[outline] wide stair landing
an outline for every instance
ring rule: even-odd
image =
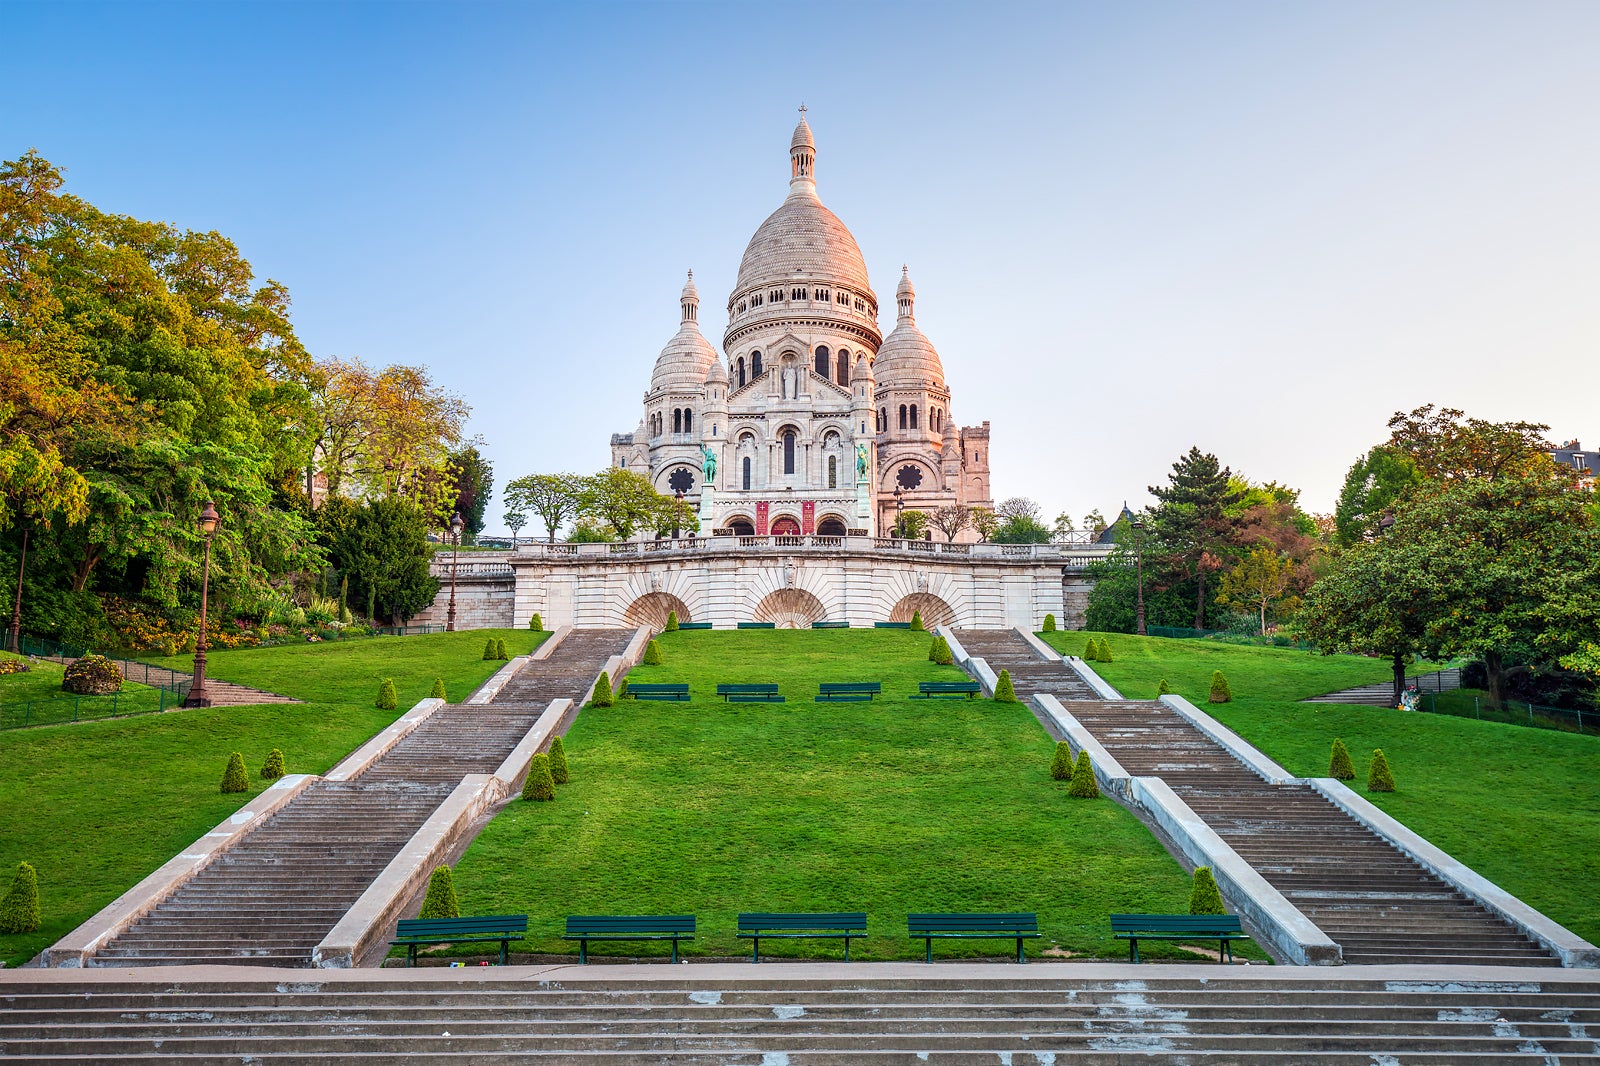
[[[1160,702],[1106,701],[1089,698],[1064,705],[1132,776],[1159,777],[1244,859],[1341,947],[1346,963],[1437,963],[1536,966],[1558,965],[1556,957],[1497,916],[1443,882],[1306,785],[1271,785]],[[1043,663],[1016,633],[987,633],[985,657],[995,669],[1036,672],[1035,662],[1050,672],[1071,673],[1068,667]],[[1015,683],[1021,699],[1042,690]]]
[[[0,1058],[17,1063],[154,1061],[195,1064],[281,1061],[354,1064],[407,1058],[492,1064],[535,1059],[602,1064],[830,1066],[858,1062],[955,1064],[1308,1063],[1330,1066],[1389,1064],[1577,1063],[1600,1054],[1600,983],[1439,979],[1383,979],[1298,981],[1258,975],[1116,979],[1081,976],[1016,979],[965,976],[872,977],[864,974],[844,979],[832,972],[780,981],[755,977],[604,980],[563,971],[556,980],[518,981],[506,976],[395,981],[175,981],[156,988],[131,982],[5,988],[6,1013],[0,1019]]]
[[[309,967],[313,950],[467,773],[493,773],[553,699],[580,697],[606,658],[623,650],[632,632],[605,630],[570,634],[547,659],[529,663],[495,701],[486,705],[452,705],[438,710],[351,782],[316,782],[94,955],[95,966],[212,963]]]

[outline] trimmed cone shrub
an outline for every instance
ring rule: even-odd
[[[486,642],[482,657],[483,661],[490,661],[494,660],[498,657],[494,638],[489,638]]]
[[[1081,750],[1073,768],[1068,793],[1072,798],[1100,798],[1100,793],[1089,754],[1086,750]]]
[[[1095,637],[1090,637],[1087,643],[1084,651],[1082,657],[1084,661],[1089,662],[1098,661],[1100,655],[1098,642]]]
[[[595,686],[590,705],[597,707],[608,707],[613,706],[614,696],[609,675],[606,671],[602,671]]]
[[[398,698],[396,689],[392,679],[387,678],[381,683],[375,704],[376,708],[382,710],[396,710],[398,706]]]
[[[1189,914],[1226,914],[1222,899],[1211,868],[1203,866],[1195,868],[1189,907]]]
[[[1055,616],[1051,613],[1047,613],[1043,621],[1042,631],[1047,632],[1055,632],[1057,628]]]
[[[1220,670],[1215,670],[1210,683],[1209,703],[1224,703],[1231,702],[1232,696],[1228,681]]]
[[[270,751],[260,772],[260,777],[264,780],[276,780],[285,776],[286,771],[283,754],[280,749],[275,748]]]
[[[528,628],[532,631],[540,632],[544,631],[544,627],[541,615],[536,612],[531,616]]]
[[[1163,678],[1159,683],[1157,693],[1158,696],[1172,693],[1172,689],[1167,679]]]
[[[670,610],[663,630],[667,632],[679,631],[679,621],[675,610]]]
[[[36,931],[41,923],[37,877],[35,869],[28,862],[21,862],[11,888],[0,902],[0,934],[28,933]]]
[[[1099,652],[1098,659],[1100,662],[1109,663],[1113,662],[1113,655],[1107,638],[1101,638],[1099,645]]]
[[[1008,670],[1002,669],[998,675],[996,689],[993,698],[994,702],[1007,703],[1018,703],[1010,675]]]
[[[924,622],[919,610],[914,610],[910,625],[911,631],[927,631]]]
[[[662,654],[659,646],[655,638],[648,641],[641,660],[642,664],[655,666],[662,664]]]
[[[1330,761],[1329,776],[1342,781],[1354,780],[1356,776],[1352,761],[1346,746],[1340,737],[1333,741]]]
[[[629,680],[625,675],[617,684],[615,691],[615,698],[620,700],[625,697],[628,691],[629,684]]]
[[[249,784],[242,754],[237,751],[230,755],[220,787],[220,791],[225,794],[232,793],[244,793],[249,791]]]
[[[953,661],[953,654],[945,637],[941,635],[936,635],[931,643],[928,657],[931,662],[940,665],[951,665]]]
[[[522,796],[524,800],[547,801],[556,799],[555,784],[552,772],[550,755],[544,753],[539,753],[533,756],[525,781]]]
[[[425,899],[418,917],[422,919],[440,919],[460,917],[459,903],[453,883],[453,871],[449,865],[439,865],[431,874]]]
[[[505,642],[503,638],[496,638],[495,642],[496,646],[496,659],[500,661],[508,661],[510,656]]]
[[[553,739],[548,750],[551,774],[555,784],[568,784],[570,779],[569,766],[565,752],[562,738],[558,736]]]
[[[1053,780],[1070,780],[1072,776],[1073,762],[1070,747],[1066,741],[1058,741],[1050,769],[1050,775]]]
[[[1369,792],[1393,792],[1397,789],[1385,756],[1381,749],[1375,749],[1370,763],[1367,787]]]
[[[430,693],[430,698],[448,699],[442,678],[436,678]]]

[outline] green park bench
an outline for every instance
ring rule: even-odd
[[[939,698],[962,696],[971,699],[981,693],[981,685],[976,681],[966,681],[964,682],[919,682],[919,693],[910,697],[916,699]]]
[[[885,622],[874,622],[874,628],[893,629],[902,629],[909,630],[911,622],[899,622],[887,621]]]
[[[775,629],[775,623],[771,622],[737,622],[737,629]]]
[[[407,966],[414,966],[418,947],[429,944],[500,941],[499,964],[506,965],[509,942],[514,939],[523,939],[526,933],[528,920],[526,915],[499,915],[501,916],[463,917],[441,919],[402,919],[398,922],[396,938],[390,941],[391,946],[407,946]]]
[[[819,693],[815,698],[815,702],[870,701],[881,692],[881,682],[863,682],[859,683],[820,683]]]
[[[589,915],[567,917],[564,940],[578,940],[580,945],[580,964],[586,964],[588,941],[635,941],[668,940],[672,941],[672,963],[678,963],[678,941],[694,939],[696,920],[695,915],[652,915],[638,916]]]
[[[643,700],[684,702],[690,700],[689,685],[685,683],[644,683],[636,684],[630,682],[622,698]]]
[[[761,683],[757,684],[719,684],[716,693],[728,702],[785,702],[785,697],[778,692],[778,685],[774,683]]]
[[[1231,941],[1238,939],[1251,939],[1243,930],[1239,916],[1208,914],[1203,915],[1185,914],[1153,915],[1149,914],[1112,914],[1110,919],[1115,938],[1130,941],[1130,962],[1139,963],[1138,940],[1204,940],[1217,939],[1219,943],[1219,961],[1232,962]]]
[[[1036,913],[923,913],[908,915],[908,934],[912,939],[925,938],[925,961],[931,962],[931,941],[936,938],[977,939],[991,938],[1016,939],[1016,962],[1025,963],[1024,940],[1039,937]]]
[[[680,622],[677,628],[682,631],[699,630],[709,630],[713,628],[712,622]]]
[[[866,936],[867,920],[865,912],[840,912],[836,913],[741,913],[738,917],[737,938],[753,938],[752,963],[759,963],[759,946],[762,939],[845,939],[844,960],[850,962],[850,939]]]
[[[815,629],[849,628],[850,624],[846,621],[816,621],[811,623],[810,628]]]

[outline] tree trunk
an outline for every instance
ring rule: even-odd
[[[1503,658],[1498,652],[1491,651],[1484,654],[1484,663],[1486,672],[1488,697],[1492,705],[1503,708],[1505,694],[1507,674]]]
[[[1260,636],[1266,637],[1267,633],[1265,622],[1265,618],[1266,602],[1263,600],[1260,606]]]
[[[1197,575],[1197,594],[1196,611],[1194,627],[1197,630],[1204,630],[1205,591],[1206,585],[1205,573],[1203,563],[1197,563],[1196,571]]]
[[[1392,664],[1393,694],[1390,707],[1399,707],[1405,687],[1405,670],[1404,653],[1399,650],[1393,653]]]

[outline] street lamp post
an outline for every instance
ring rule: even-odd
[[[1146,636],[1146,620],[1142,584],[1142,534],[1144,527],[1144,523],[1137,519],[1132,519],[1129,524],[1131,529],[1135,532],[1134,541],[1136,556],[1137,587],[1136,628],[1138,635]]]
[[[209,561],[212,539],[219,522],[219,517],[211,501],[207,501],[198,521],[198,526],[205,542],[202,587],[202,601],[199,628],[194,659],[193,680],[190,691],[183,703],[184,707],[211,707],[211,700],[206,690],[205,673],[206,665]]]
[[[903,505],[902,490],[901,486],[897,484],[893,493],[895,502],[896,514],[896,520],[893,535],[898,538],[903,537],[904,533],[902,526],[902,515]]]
[[[675,542],[681,536],[682,514],[682,504],[684,497],[684,492],[680,489],[675,491],[675,512],[673,530],[673,538]]]
[[[457,567],[461,534],[465,524],[461,514],[455,513],[450,522],[450,527],[452,535],[452,550],[451,591],[448,605],[446,631],[455,632]]]
[[[24,577],[29,535],[31,530],[31,524],[24,520],[22,527],[22,544],[14,608],[9,633],[9,651],[20,655],[20,631],[21,621],[20,610],[22,599],[22,586]]]

